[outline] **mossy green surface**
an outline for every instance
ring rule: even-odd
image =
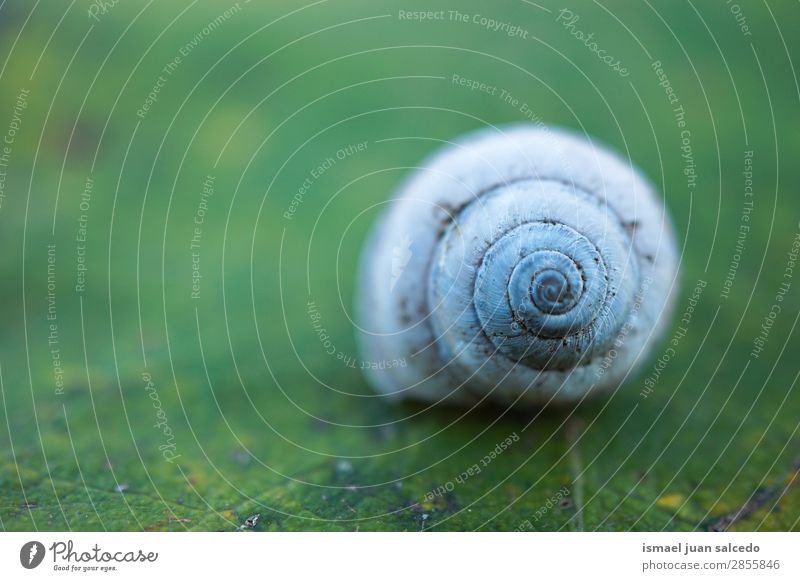
[[[625,63],[631,74],[620,77],[557,20],[561,6],[548,2],[424,3],[445,19],[415,23],[398,12],[422,8],[401,2],[245,2],[217,21],[234,3],[123,1],[94,21],[81,6],[43,0],[31,14],[31,3],[9,0],[0,10],[0,139],[23,89],[30,92],[11,151],[0,213],[0,316],[0,528],[4,530],[709,530],[794,530],[800,528],[797,320],[800,272],[785,276],[800,213],[796,184],[800,182],[800,92],[792,64],[800,55],[790,24],[800,17],[797,3],[742,4],[751,35],[745,34],[724,3],[573,2],[576,26]],[[350,358],[357,358],[351,320],[356,260],[367,230],[398,183],[441,143],[480,126],[526,120],[522,102],[541,121],[581,130],[621,151],[654,180],[672,214],[683,254],[675,321],[662,347],[612,397],[571,409],[532,413],[486,406],[473,410],[390,404],[373,393]],[[743,221],[745,154],[752,150],[753,210],[730,294],[722,293]],[[759,357],[751,352],[780,289],[790,283]],[[521,26],[527,38],[495,32],[472,20],[476,14]],[[642,390],[672,338],[675,348],[650,394]],[[457,85],[453,74],[498,87],[494,95]],[[671,104],[652,64],[659,60],[679,101]],[[684,129],[689,132],[696,185],[685,174]],[[697,283],[704,283],[688,324],[680,323]],[[200,203],[206,203],[197,249],[191,248]],[[201,279],[193,298],[193,250],[198,251]],[[140,112],[161,75],[164,80],[149,110]],[[489,461],[482,460],[512,435],[518,439]],[[336,157],[341,148],[365,142],[364,151]],[[308,313],[311,300],[322,317],[316,331]],[[675,107],[682,105],[687,126],[679,128]],[[85,256],[85,286],[80,287],[79,258]],[[295,206],[291,203],[307,179],[310,183]],[[203,198],[204,182],[213,183],[213,194]],[[54,376],[54,348],[63,376]],[[450,19],[456,9],[469,20]]]

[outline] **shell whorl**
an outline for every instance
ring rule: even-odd
[[[576,402],[592,392],[613,389],[641,364],[663,333],[670,314],[678,265],[675,238],[663,204],[649,182],[625,159],[584,137],[553,128],[539,128],[525,125],[480,130],[443,149],[409,177],[374,228],[362,254],[359,294],[356,303],[362,359],[371,363],[364,372],[378,391],[396,397],[469,404],[487,397],[500,403],[546,404]]]
[[[631,309],[639,279],[637,264],[631,257],[631,242],[620,221],[602,201],[568,184],[535,178],[499,185],[470,202],[454,218],[437,246],[428,281],[433,319],[447,357],[458,357],[459,349],[478,348],[488,340],[497,354],[537,370],[567,369],[589,362],[593,356],[606,350],[619,332]]]

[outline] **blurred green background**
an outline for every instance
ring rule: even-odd
[[[8,0],[0,5],[0,137],[13,135],[3,170],[0,212],[0,379],[0,527],[5,530],[515,530],[797,530],[800,517],[796,311],[800,282],[786,278],[799,212],[800,91],[792,63],[800,59],[793,23],[800,18],[797,2],[586,1],[485,3],[324,1],[314,3],[121,0],[105,3]],[[357,369],[326,353],[306,307],[313,300],[336,352],[357,358],[351,320],[356,259],[370,224],[403,176],[443,141],[481,126],[527,120],[523,102],[540,121],[570,127],[615,147],[652,177],[672,213],[683,253],[679,315],[699,281],[706,282],[687,332],[647,398],[640,394],[664,347],[614,397],[570,410],[530,413],[486,407],[472,411],[389,404],[374,395]],[[750,354],[782,283],[788,288],[759,357]],[[754,201],[730,294],[722,293],[739,238],[746,200]],[[513,433],[518,440],[477,475],[455,480]],[[582,31],[630,71],[623,77],[602,62],[573,31]],[[506,90],[519,104],[453,83],[453,74]],[[342,148],[365,141],[366,147],[313,176],[312,171]],[[688,131],[697,184],[690,188],[681,149],[683,129]],[[413,10],[443,10],[443,19],[419,22],[401,16]],[[679,101],[672,105],[653,66],[659,60]],[[482,24],[481,16],[520,27],[515,36]],[[745,197],[745,156],[752,150],[752,197]],[[288,219],[293,198],[310,175],[310,184]],[[566,28],[562,7],[580,17]],[[686,127],[677,125],[676,106],[684,108]]]

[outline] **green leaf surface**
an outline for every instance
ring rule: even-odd
[[[796,530],[800,527],[797,320],[800,288],[790,252],[798,231],[800,91],[792,67],[800,58],[789,24],[799,18],[797,3],[746,4],[748,36],[724,4],[658,2],[573,2],[577,25],[630,70],[628,78],[614,72],[558,19],[560,6],[547,2],[457,3],[468,22],[450,18],[451,4],[434,2],[444,19],[418,22],[400,16],[411,5],[331,0],[304,8],[293,2],[121,2],[96,20],[65,3],[8,1],[0,12],[0,140],[12,122],[21,91],[29,91],[2,181],[0,287],[0,528],[4,530],[420,531],[425,530]],[[473,409],[388,403],[372,391],[361,376],[351,320],[358,252],[383,203],[414,166],[448,140],[476,127],[527,120],[572,127],[616,148],[654,180],[672,214],[683,254],[675,318],[662,346],[612,396],[571,409],[528,411],[483,405]],[[683,107],[697,181],[689,179],[677,106]],[[521,26],[526,38],[486,28],[475,15]],[[753,209],[745,213],[745,156],[752,154]],[[653,63],[659,61],[679,101],[672,104]],[[454,74],[498,90],[471,90],[453,80]],[[308,316],[309,300],[321,314],[322,335]],[[762,351],[754,356],[754,341],[766,332]]]

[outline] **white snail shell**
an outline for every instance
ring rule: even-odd
[[[504,404],[516,402],[532,405],[578,402],[589,394],[615,388],[645,359],[668,322],[677,272],[676,241],[662,202],[644,177],[620,156],[582,137],[562,130],[519,125],[481,130],[447,146],[411,176],[373,228],[362,256],[356,308],[359,344],[368,380],[379,392],[395,397],[468,404],[488,399]]]

